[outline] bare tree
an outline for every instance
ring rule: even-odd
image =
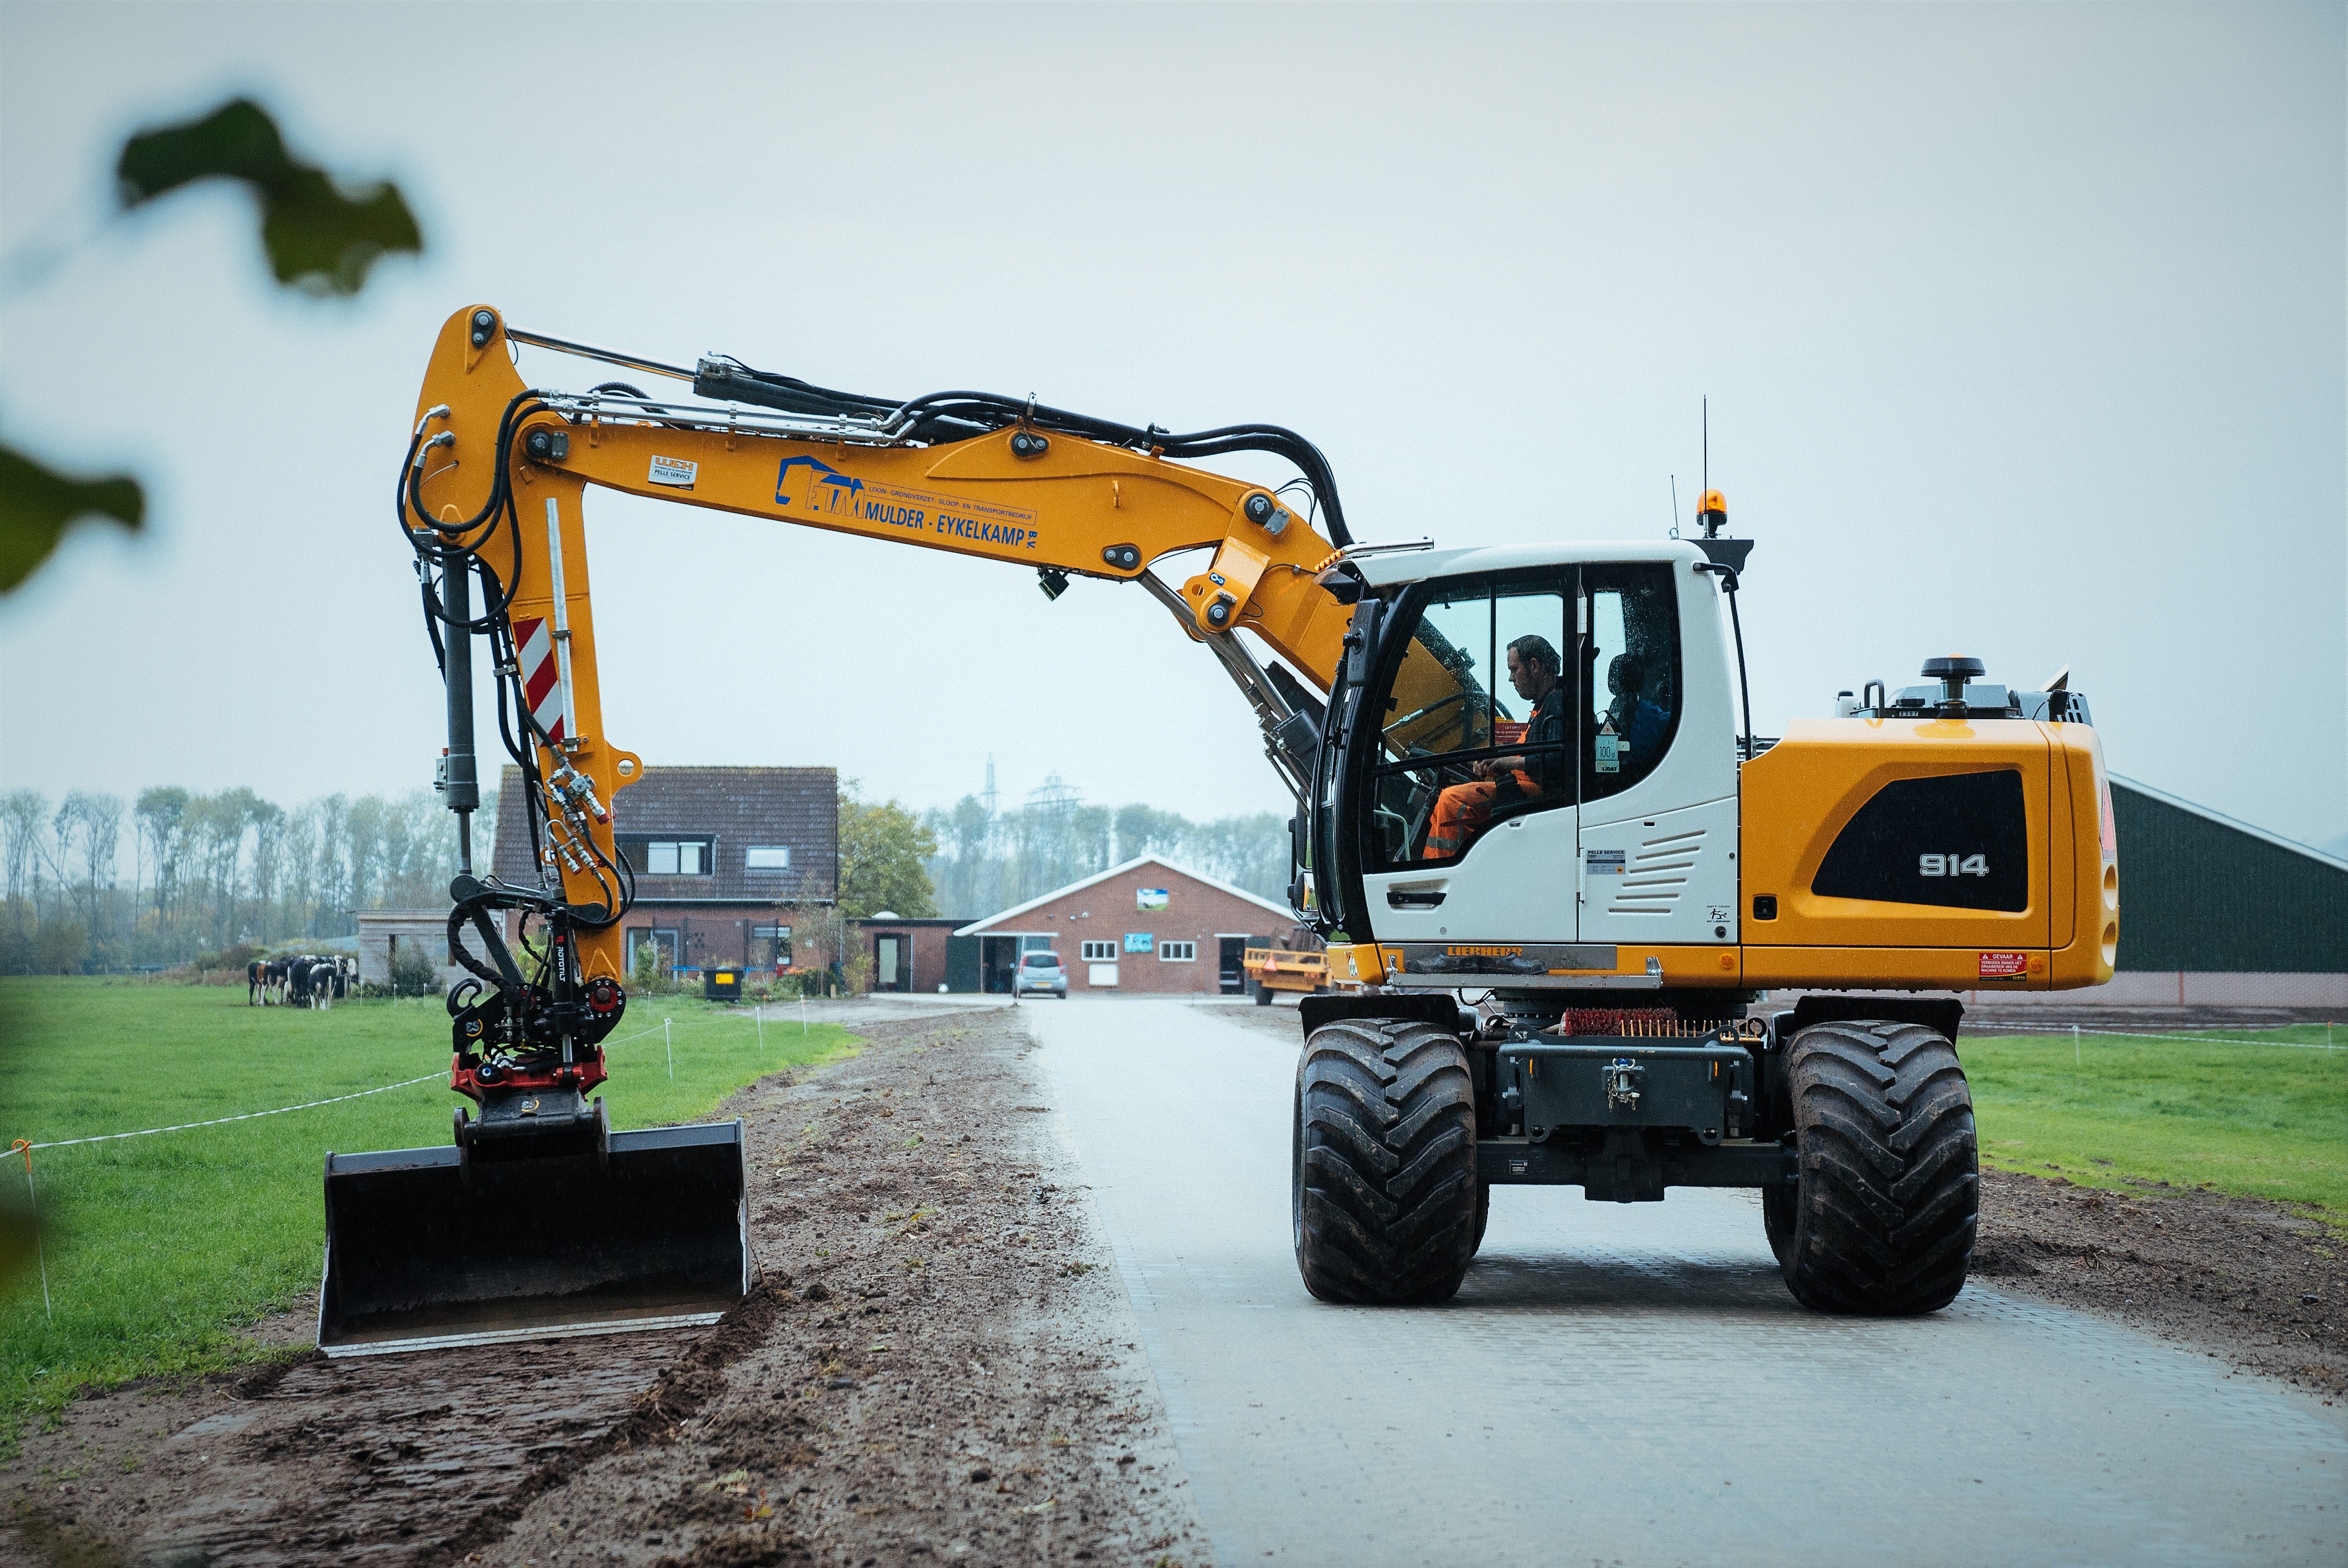
[[[0,854],[5,854],[5,894],[18,931],[23,929],[23,913],[37,894],[31,880],[37,875],[40,841],[47,815],[46,796],[36,791],[18,790],[0,799],[0,833],[5,833],[5,845],[0,845]]]
[[[259,800],[252,814],[253,836],[252,875],[255,901],[255,927],[260,942],[271,941],[278,891],[283,869],[283,853],[287,814],[275,804]]]
[[[138,830],[151,847],[156,872],[155,907],[159,923],[169,920],[180,896],[187,842],[187,816],[191,798],[189,791],[174,786],[160,786],[140,792],[133,810]]]
[[[54,820],[60,881],[81,909],[88,927],[94,937],[108,928],[103,906],[116,883],[119,828],[125,804],[118,796],[77,789],[67,794]],[[78,860],[78,876],[72,863]]]

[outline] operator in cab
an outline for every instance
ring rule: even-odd
[[[1656,755],[1670,727],[1669,713],[1646,696],[1647,677],[1644,662],[1637,655],[1627,653],[1614,657],[1609,666],[1608,683],[1612,698],[1603,721],[1621,740],[1632,760],[1643,761]]]
[[[1563,764],[1564,689],[1561,684],[1562,661],[1553,644],[1540,635],[1525,635],[1507,644],[1507,671],[1516,693],[1532,704],[1523,740],[1532,753],[1477,761],[1468,767],[1474,781],[1446,786],[1437,796],[1422,854],[1425,859],[1446,859],[1463,852],[1473,836],[1488,825],[1495,810],[1540,796],[1556,787]]]

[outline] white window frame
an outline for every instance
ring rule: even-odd
[[[1179,941],[1161,939],[1159,946],[1159,958],[1160,962],[1197,962],[1197,943],[1193,940]]]
[[[1119,958],[1119,945],[1117,941],[1085,940],[1080,943],[1080,961],[1090,963],[1116,963]]]
[[[708,837],[696,835],[670,840],[631,840],[644,856],[643,876],[708,877],[715,875],[715,842]],[[684,870],[683,864],[686,850],[690,850],[695,867]],[[664,869],[655,862],[661,851],[667,851],[667,866]]]
[[[788,871],[790,867],[790,851],[788,845],[754,845],[747,847],[744,853],[744,870],[755,872],[770,872]],[[771,857],[769,863],[760,864],[760,856]]]

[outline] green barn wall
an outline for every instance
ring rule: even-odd
[[[2348,871],[2114,782],[2111,787],[2119,855],[2121,913],[2117,969],[2209,972],[2348,972]]]

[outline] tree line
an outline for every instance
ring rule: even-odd
[[[1146,853],[1153,852],[1272,901],[1284,903],[1290,871],[1289,836],[1285,818],[1269,812],[1194,822],[1177,813],[1144,804],[1091,805],[1055,776],[1015,808],[1001,810],[987,797],[965,795],[951,808],[930,810],[921,820],[938,845],[925,862],[939,909],[975,918],[1010,907]]]
[[[456,859],[456,824],[435,793],[420,790],[398,796],[330,794],[288,808],[242,787],[209,794],[160,785],[131,799],[93,791],[71,791],[54,808],[40,792],[21,789],[0,797],[0,866],[5,867],[5,905],[0,907],[0,973],[55,973],[172,966],[239,943],[263,945],[353,935],[358,908],[445,907],[447,881]],[[494,843],[494,805],[476,818],[476,844]]]
[[[448,879],[456,862],[455,822],[436,794],[325,795],[289,808],[242,787],[209,794],[164,785],[125,797],[77,789],[57,803],[31,789],[0,794],[0,866],[5,866],[5,902],[0,902],[0,974],[109,971],[176,966],[239,944],[263,947],[354,935],[360,908],[446,908]],[[1092,805],[1055,778],[1011,810],[978,794],[918,815],[894,801],[865,802],[854,780],[841,781],[838,914],[858,918],[885,908],[911,918],[943,913],[980,918],[1150,851],[1277,902],[1283,900],[1290,866],[1286,823],[1272,812],[1197,821],[1147,804]],[[495,798],[477,815],[473,840],[480,853],[495,842]]]

